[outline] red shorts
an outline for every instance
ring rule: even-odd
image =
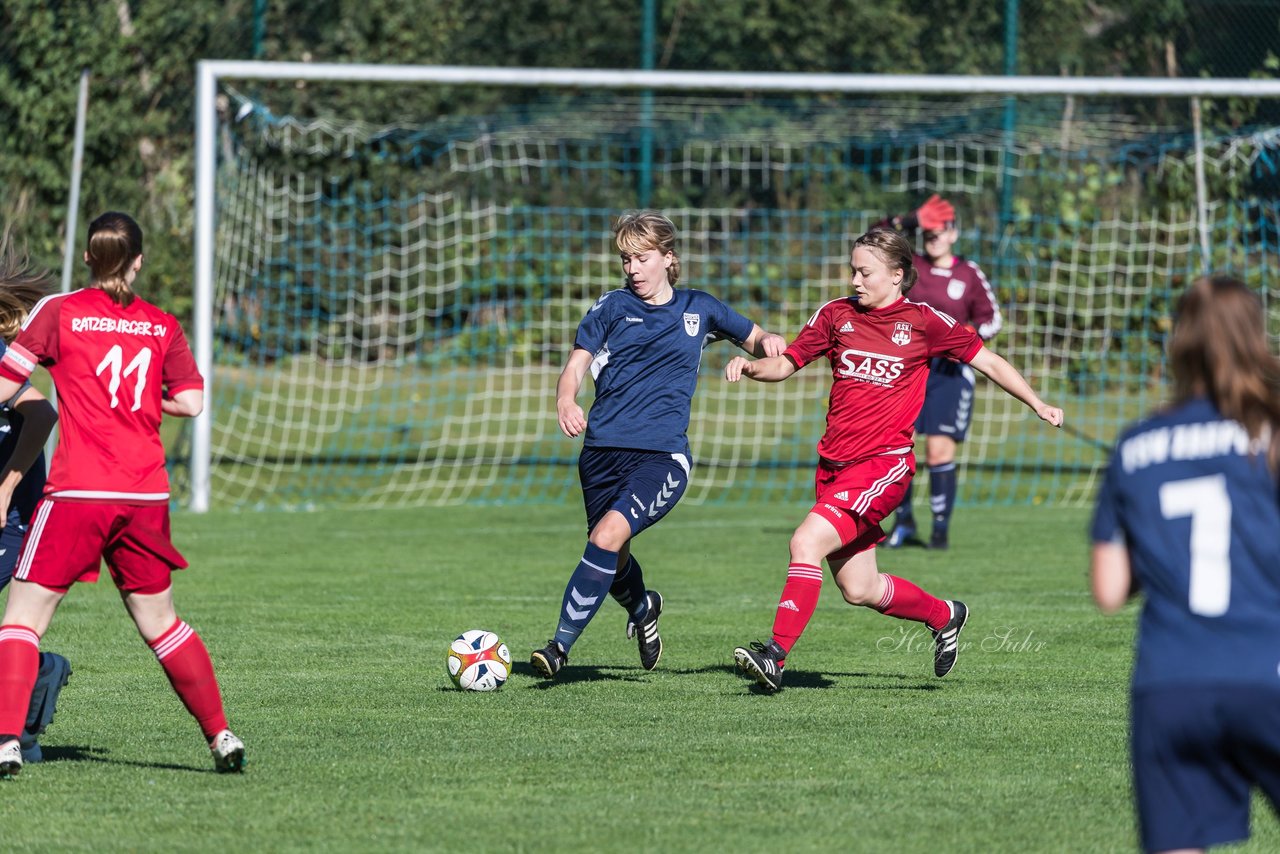
[[[901,504],[915,471],[915,458],[911,452],[901,456],[878,456],[839,467],[821,461],[815,475],[815,491],[817,502],[811,511],[828,520],[840,535],[842,546],[830,555],[828,559],[843,559],[871,549],[886,537],[879,524]]]
[[[99,578],[100,560],[105,559],[112,578],[118,588],[127,593],[153,594],[162,592],[171,585],[170,573],[189,565],[170,541],[169,507],[165,504],[145,505],[57,501],[45,498],[36,506],[14,577],[64,593],[77,581],[94,582]]]

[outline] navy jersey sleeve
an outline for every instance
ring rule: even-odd
[[[608,332],[611,313],[609,300],[617,292],[608,292],[601,296],[592,306],[579,324],[575,338],[575,346],[593,353],[598,352],[608,339]]]
[[[755,325],[752,321],[743,316],[716,298],[708,295],[708,298],[712,305],[714,326],[719,338],[727,338],[740,345],[749,337]]]
[[[1114,450],[1097,497],[1090,532],[1093,543],[1124,543],[1124,537],[1119,508],[1120,499],[1117,469],[1118,465],[1118,454]]]

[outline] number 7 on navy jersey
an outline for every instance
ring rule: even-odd
[[[1191,517],[1190,547],[1189,608],[1193,613],[1209,617],[1217,617],[1226,613],[1230,599],[1230,563],[1229,556],[1232,507],[1224,476],[1220,474],[1164,483],[1159,488],[1160,513],[1167,519]]]

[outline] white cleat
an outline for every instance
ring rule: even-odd
[[[9,778],[16,777],[20,772],[23,766],[23,759],[19,741],[15,739],[11,739],[0,746],[0,778]]]
[[[211,741],[209,746],[213,757],[215,769],[218,773],[242,772],[245,764],[245,744],[228,729],[224,729]]]

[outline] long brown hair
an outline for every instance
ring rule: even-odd
[[[91,222],[88,229],[87,262],[91,270],[93,286],[101,288],[119,305],[128,306],[134,297],[127,278],[129,267],[143,253],[143,234],[138,224],[126,214],[118,212],[106,212]]]
[[[676,250],[677,228],[669,218],[654,210],[625,211],[619,218],[614,229],[616,245],[621,252],[633,255],[649,250],[656,250],[664,255],[670,251],[673,255],[673,261],[667,272],[669,284],[674,286],[680,278],[680,260]]]
[[[14,340],[32,307],[51,291],[51,280],[47,271],[34,267],[25,251],[17,248],[6,231],[0,239],[0,336],[6,344]]]
[[[1207,395],[1222,415],[1240,423],[1252,439],[1271,438],[1267,458],[1272,471],[1280,471],[1280,360],[1270,351],[1265,324],[1265,316],[1260,298],[1241,281],[1225,275],[1211,275],[1195,279],[1178,301],[1169,355],[1174,381],[1174,402],[1184,402],[1194,396]]]
[[[872,249],[890,270],[901,270],[903,274],[901,289],[904,296],[917,281],[918,277],[913,261],[914,249],[910,241],[900,233],[887,229],[873,229],[854,240],[852,249],[862,246]]]

